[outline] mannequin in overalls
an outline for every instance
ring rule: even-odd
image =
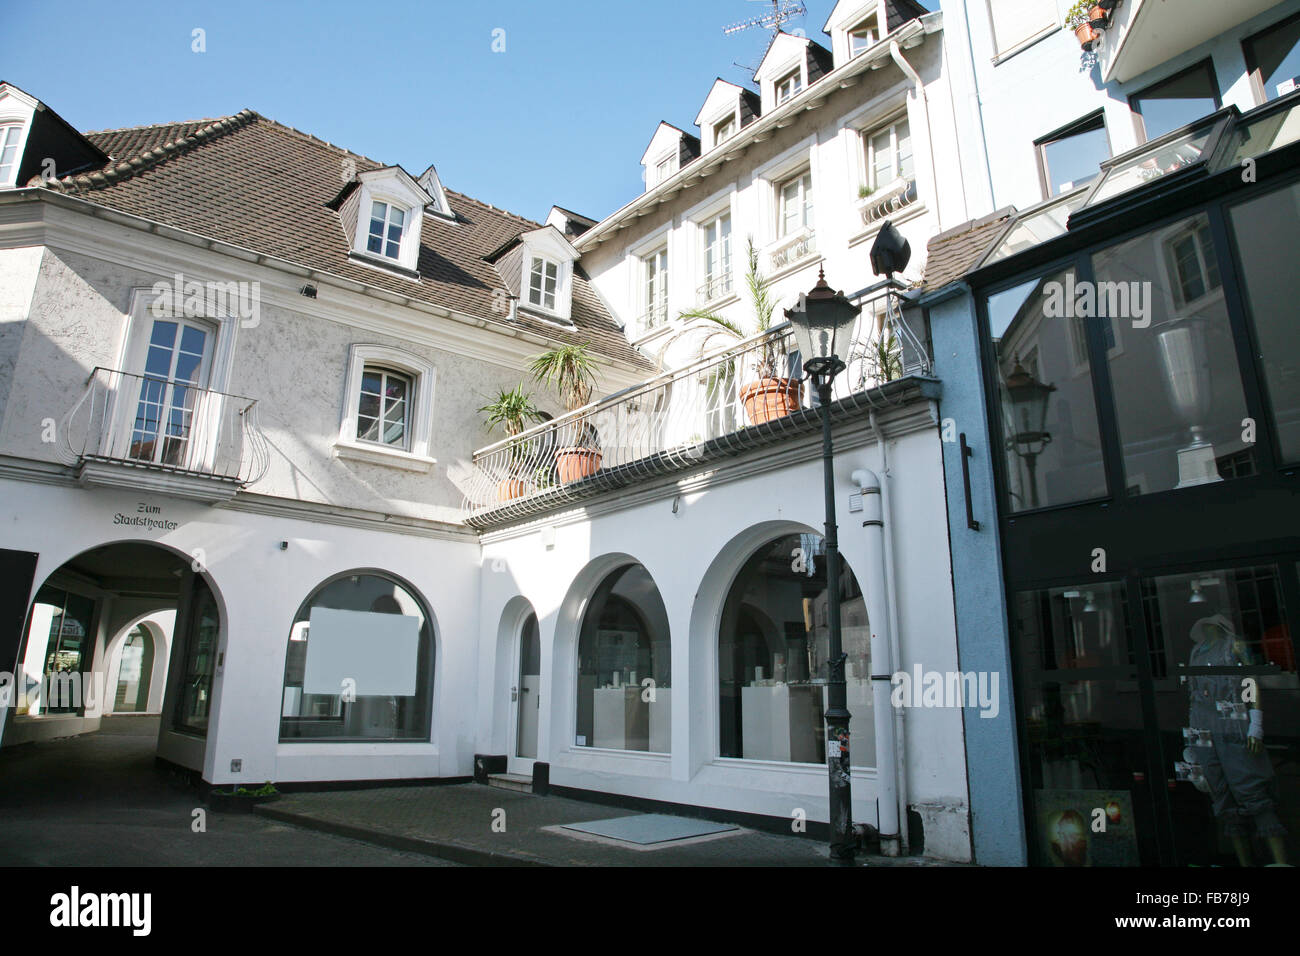
[[[1251,865],[1250,824],[1267,843],[1275,863],[1285,864],[1285,828],[1277,816],[1273,768],[1263,745],[1263,715],[1257,685],[1250,688],[1242,678],[1227,673],[1187,677],[1190,698],[1187,761],[1200,766],[1204,775],[1196,785],[1210,794],[1214,814],[1223,824],[1242,867]],[[1216,614],[1196,621],[1189,634],[1194,643],[1188,662],[1189,667],[1233,667],[1253,664],[1249,649],[1223,614]]]

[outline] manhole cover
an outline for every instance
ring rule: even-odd
[[[643,814],[564,825],[560,828],[641,846],[652,846],[738,831],[738,827],[729,824],[657,814]]]

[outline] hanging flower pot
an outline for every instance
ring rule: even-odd
[[[740,387],[739,393],[750,422],[755,425],[762,424],[789,415],[800,406],[802,394],[802,383],[796,379],[769,377],[765,377]]]
[[[1089,19],[1095,28],[1100,28],[1105,26],[1109,17],[1109,11],[1104,7],[1099,4],[1090,7],[1088,15]]]
[[[1094,28],[1091,22],[1085,22],[1076,27],[1074,32],[1080,44],[1083,49],[1090,49],[1093,44],[1098,39],[1099,35],[1098,31]]]
[[[565,485],[590,476],[599,470],[603,457],[599,451],[580,447],[565,447],[556,450],[555,460],[559,481]]]

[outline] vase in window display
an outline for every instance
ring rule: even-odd
[[[1203,435],[1202,424],[1210,415],[1212,402],[1212,386],[1209,375],[1209,362],[1204,321],[1199,319],[1178,319],[1158,325],[1156,331],[1157,348],[1166,396],[1172,409],[1182,423],[1190,431],[1191,443],[1177,451],[1179,481],[1175,487],[1181,488],[1222,480],[1217,469],[1214,447]]]

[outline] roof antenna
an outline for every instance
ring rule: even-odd
[[[796,0],[762,0],[770,3],[772,8],[769,13],[737,22],[723,28],[724,35],[729,36],[754,28],[771,29],[774,38],[781,31],[783,23],[806,15],[806,9],[803,3]],[[752,66],[733,61],[733,65],[748,72],[752,77],[757,71],[757,63]]]

